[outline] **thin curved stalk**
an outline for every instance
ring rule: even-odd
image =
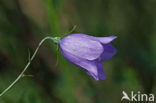
[[[49,39],[53,41],[55,43],[59,43],[59,39],[60,41],[59,37],[52,37],[48,36],[44,38],[43,38],[38,45],[35,51],[29,61],[26,65],[23,70],[15,80],[0,94],[0,97],[4,95],[10,88],[11,90],[11,86],[12,88],[21,78],[24,74],[26,70],[27,70],[30,65],[32,61],[35,57],[40,47],[43,43],[45,40]]]

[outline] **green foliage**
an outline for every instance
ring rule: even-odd
[[[156,44],[155,40],[156,34],[155,26],[156,21],[155,8],[156,10],[155,1],[151,0],[126,0],[128,1],[120,0],[115,1],[111,0],[22,0],[0,0],[0,92],[4,90],[17,76],[28,61],[30,61],[30,53],[34,52],[40,40],[47,36],[60,36],[70,30],[75,24],[77,27],[74,31],[102,37],[112,35],[117,35],[118,37],[115,42],[113,42],[118,51],[117,55],[115,56],[109,61],[104,62],[104,69],[107,79],[104,81],[100,81],[96,82],[93,78],[88,76],[82,69],[72,64],[64,58],[60,52],[56,50],[56,46],[50,41],[45,42],[41,47],[36,57],[30,66],[28,71],[25,73],[26,77],[22,78],[19,82],[2,97],[0,97],[0,103],[120,103],[121,95],[123,90],[127,91],[127,92],[139,90],[146,93],[155,92],[156,84],[155,86],[156,62]],[[57,57],[58,53],[58,64],[56,67]],[[27,48],[31,48],[28,54]],[[26,76],[30,74],[34,76],[32,77]]]

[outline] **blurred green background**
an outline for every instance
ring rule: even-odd
[[[154,0],[0,0],[0,92],[4,90],[19,74],[28,61],[28,48],[32,54],[40,41],[40,40],[49,35],[52,36],[59,36],[71,30],[74,25],[78,25],[74,32],[89,34],[90,35],[103,37],[104,36],[117,35],[118,37],[112,44],[117,48],[118,52],[113,58],[103,63],[104,69],[107,79],[104,81],[100,81],[96,82],[93,78],[87,75],[85,71],[67,61],[56,49],[56,46],[51,41],[47,41],[43,44],[31,65],[25,74],[33,75],[33,77],[27,77],[23,78],[10,90],[2,97],[0,97],[0,103],[120,103],[123,89],[126,93],[141,91],[141,93],[156,93],[156,79],[155,77],[156,71],[156,1]],[[57,54],[58,56],[58,65],[56,65],[57,61]]]

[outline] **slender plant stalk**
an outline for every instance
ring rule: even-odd
[[[30,58],[28,62],[21,73],[19,75],[6,89],[0,94],[0,97],[4,95],[10,88],[11,90],[11,86],[12,88],[21,78],[22,77],[23,77],[25,72],[28,68],[30,65],[32,61],[35,57],[40,47],[43,43],[45,40],[49,39],[53,41],[54,43],[58,43],[59,42],[59,38],[57,37],[52,37],[48,36],[44,38],[43,38],[38,45],[38,46],[35,51],[31,58]]]

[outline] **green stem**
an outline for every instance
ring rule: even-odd
[[[40,41],[40,42],[34,53],[27,64],[26,65],[23,70],[15,80],[0,94],[0,97],[4,95],[10,88],[11,90],[11,86],[12,88],[20,79],[24,74],[26,70],[27,70],[30,65],[32,61],[35,57],[40,47],[43,43],[45,40],[49,39],[53,41],[55,43],[59,43],[60,39],[59,37],[52,37],[48,36],[44,38]]]

